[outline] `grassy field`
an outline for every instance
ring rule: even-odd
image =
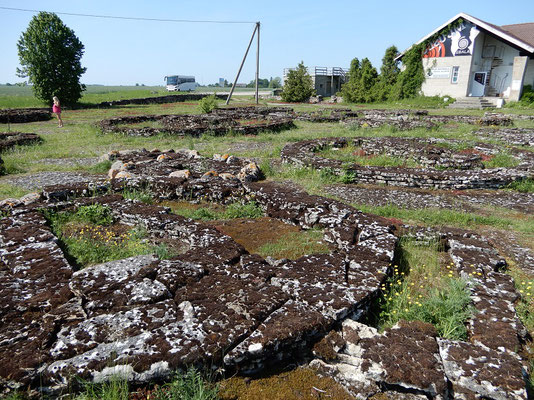
[[[147,114],[187,114],[200,112],[197,102],[128,106],[100,109],[66,110],[63,114],[64,128],[58,128],[55,120],[25,124],[0,124],[0,132],[11,130],[40,134],[43,140],[42,144],[31,146],[20,146],[1,154],[8,174],[0,177],[0,199],[22,196],[27,191],[8,182],[13,177],[23,178],[35,173],[50,171],[75,171],[93,173],[105,173],[110,165],[105,163],[88,165],[82,160],[95,158],[112,150],[185,148],[198,150],[202,156],[224,153],[256,159],[269,180],[278,181],[292,181],[313,194],[329,196],[324,185],[335,183],[329,175],[315,170],[279,164],[280,151],[286,143],[307,139],[342,136],[349,137],[365,136],[434,137],[481,141],[473,132],[480,127],[459,123],[444,125],[432,130],[421,128],[409,131],[400,131],[391,127],[371,128],[350,128],[338,123],[313,123],[297,121],[296,128],[278,133],[262,133],[256,136],[233,136],[217,137],[209,135],[181,138],[166,134],[149,137],[134,137],[116,134],[102,134],[95,124],[104,118]],[[463,322],[470,311],[466,305],[465,285],[449,267],[450,263],[437,243],[422,245],[404,238],[400,244],[402,258],[396,271],[397,277],[384,287],[378,327],[389,327],[401,318],[425,320],[439,314],[438,330],[442,336],[457,339],[465,338]],[[433,208],[409,209],[392,205],[352,204],[359,209],[409,224],[439,227],[445,226],[472,229],[482,233],[489,232],[506,238],[510,232],[520,244],[534,250],[534,216],[491,206],[481,207],[471,212],[461,210]],[[162,95],[168,93],[161,87],[111,87],[89,86],[81,102],[92,103],[128,98]],[[362,108],[428,108],[435,114],[459,114],[456,110],[445,109],[434,99],[427,101],[418,99],[409,102],[366,105],[340,105],[330,106],[299,104],[290,106],[299,111],[313,111],[327,107],[349,107],[355,110]],[[0,108],[43,106],[34,100],[29,87],[0,86]],[[208,207],[177,212],[197,219],[212,220],[232,218],[224,211]],[[525,297],[520,304],[519,311],[530,332],[534,333],[534,302]],[[286,239],[302,249],[311,242],[316,243],[320,238],[320,232],[312,231],[305,238]],[[509,260],[520,289],[534,278],[522,272]],[[264,255],[284,254],[295,249],[280,249],[280,243],[273,243],[271,247],[263,249]],[[533,182],[527,182],[507,191],[533,192]],[[252,97],[238,96],[231,105],[252,105]],[[500,111],[534,115],[534,109],[512,108]],[[517,121],[516,126],[534,128],[534,121]],[[482,116],[483,111],[467,110],[463,114]],[[262,105],[277,106],[281,103],[263,100]],[[256,218],[260,215],[246,214],[245,218]],[[448,315],[443,308],[455,311]],[[446,299],[446,303],[440,305],[441,299]],[[232,385],[242,385],[232,381]]]
[[[106,101],[112,101],[137,98],[163,96],[171,94],[179,94],[179,92],[168,92],[164,86],[114,86],[88,85],[83,93],[80,103],[85,105],[96,104]],[[32,91],[31,86],[4,85],[0,85],[0,109],[7,108],[44,107],[50,106],[46,102],[42,102],[34,97]],[[228,93],[231,88],[225,88],[207,87],[201,86],[196,89],[196,93]],[[248,88],[236,88],[236,92],[241,93],[253,93],[254,89]]]

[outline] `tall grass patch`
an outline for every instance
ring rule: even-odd
[[[388,218],[395,218],[432,226],[453,226],[465,228],[474,228],[482,226],[488,226],[501,229],[512,229],[520,232],[529,234],[534,233],[534,225],[532,222],[532,218],[528,217],[523,220],[503,217],[497,215],[483,215],[453,210],[433,208],[417,209],[408,209],[399,207],[391,204],[380,206],[375,206],[364,204],[353,204],[354,207],[366,212],[382,216]]]
[[[192,367],[184,373],[177,373],[171,382],[166,384],[152,392],[149,399],[156,400],[217,400],[219,390],[218,386],[211,383],[205,379],[200,371]]]
[[[125,378],[118,376],[113,376],[107,381],[98,384],[90,383],[83,383],[83,390],[74,400],[129,400],[129,387],[128,382]]]
[[[451,263],[444,266],[440,266],[440,245],[438,241],[422,243],[410,238],[402,238],[399,245],[400,255],[398,265],[394,266],[393,274],[382,287],[383,295],[379,301],[380,308],[379,321],[380,329],[389,328],[401,320],[417,320],[433,324],[441,337],[457,340],[465,340],[467,336],[465,322],[472,313],[469,294],[466,281],[456,276]]]
[[[499,152],[493,156],[488,160],[483,162],[485,168],[511,168],[515,167],[520,164],[520,161],[515,157],[505,152]]]

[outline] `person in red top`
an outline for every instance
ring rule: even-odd
[[[63,127],[63,123],[61,117],[61,109],[60,102],[58,98],[59,97],[54,96],[53,99],[53,105],[52,109],[53,113],[55,113],[57,117],[59,122],[58,126],[61,127]]]

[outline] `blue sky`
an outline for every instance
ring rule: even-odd
[[[228,0],[222,1],[106,0],[58,0],[50,1],[0,0],[0,6],[60,12],[136,17],[202,20],[237,20],[261,22],[260,77],[265,78],[281,76],[285,67],[294,67],[302,60],[308,66],[349,67],[351,59],[368,57],[375,67],[379,67],[386,48],[393,44],[403,50],[461,11],[496,25],[534,22],[534,0],[508,1],[397,1],[349,0],[323,1],[256,1]],[[88,18],[76,16],[59,15],[65,24],[75,31],[86,48],[81,64],[88,69],[81,81],[86,84],[131,85],[137,83],[149,85],[163,85],[163,76],[174,74],[195,75],[197,81],[204,84],[215,83],[220,76],[232,82],[253,30],[254,24],[197,24]],[[22,81],[15,72],[19,65],[16,44],[34,14],[0,9],[0,83]],[[244,67],[240,82],[248,82],[255,77],[255,50],[254,46]]]

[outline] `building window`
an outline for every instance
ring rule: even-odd
[[[459,66],[453,66],[452,70],[451,83],[456,84],[458,83],[459,70]]]

